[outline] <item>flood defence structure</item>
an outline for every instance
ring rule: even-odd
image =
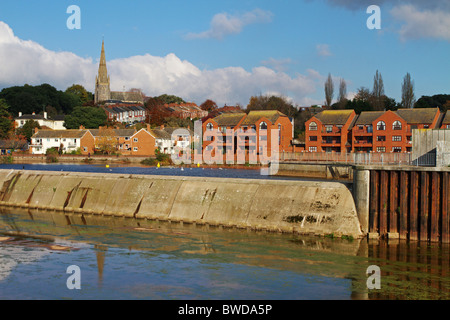
[[[405,240],[450,243],[450,185],[450,168],[446,167],[380,166],[354,166],[353,188],[354,198],[363,233],[373,238],[384,238]]]
[[[285,180],[243,179],[138,175],[102,173],[58,172],[18,170],[0,170],[0,206],[27,208],[31,210],[48,210],[59,212],[64,215],[79,214],[81,225],[84,215],[94,215],[111,216],[133,219],[142,219],[192,224],[253,229],[278,232],[319,235],[348,236],[355,238],[363,237],[352,194],[345,183]]]

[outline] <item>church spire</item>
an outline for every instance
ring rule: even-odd
[[[105,83],[109,82],[108,79],[106,61],[104,45],[104,41],[102,41],[102,45],[100,61],[98,73],[98,77],[99,83]]]
[[[102,45],[100,61],[99,65],[98,74],[96,78],[95,91],[95,101],[96,103],[107,100],[110,100],[110,79],[108,75],[107,70],[105,52],[104,46],[104,42],[102,39]]]

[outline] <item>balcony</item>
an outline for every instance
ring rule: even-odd
[[[373,142],[369,140],[355,140],[354,142],[355,148],[356,146],[361,147],[371,147],[373,144]]]
[[[340,128],[335,127],[331,128],[324,128],[321,130],[322,136],[324,136],[341,135],[342,129]]]
[[[355,136],[372,136],[373,134],[373,132],[372,128],[368,129],[368,128],[361,129],[357,128],[355,128],[352,130],[352,134]]]

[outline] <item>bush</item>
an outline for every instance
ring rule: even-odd
[[[47,149],[46,153],[46,157],[47,161],[52,162],[58,162],[58,160],[59,152],[57,148],[49,148],[51,149]]]

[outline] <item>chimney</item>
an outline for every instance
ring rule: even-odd
[[[47,119],[47,112],[44,112],[44,119]]]
[[[84,130],[86,128],[82,125],[80,125],[79,129],[82,130]]]
[[[39,130],[37,126],[36,128],[35,126],[34,131],[35,134],[38,133]]]
[[[22,112],[19,112],[18,115],[20,118],[22,116]]]
[[[159,127],[161,128],[159,129],[164,130],[164,124]]]
[[[32,112],[32,115],[35,115],[35,112]]]
[[[146,124],[146,127],[147,131],[151,132],[149,131],[151,131],[150,126],[150,124]]]

